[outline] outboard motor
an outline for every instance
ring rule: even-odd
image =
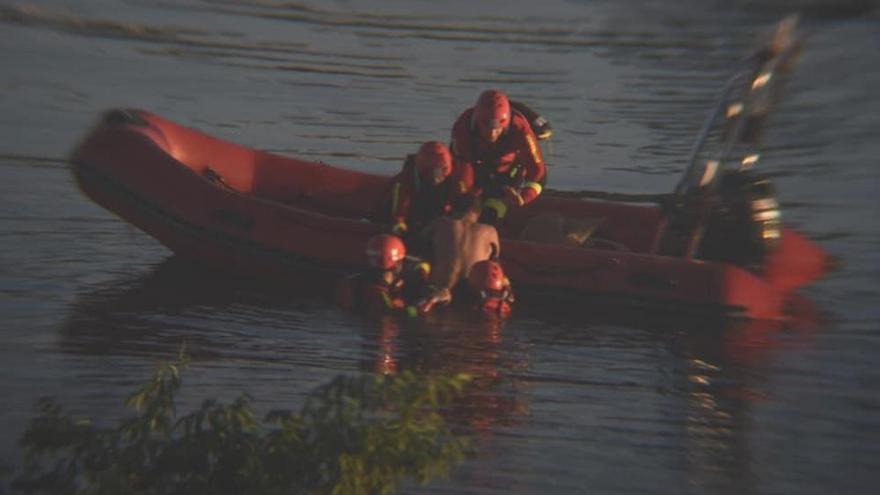
[[[721,177],[716,190],[716,201],[708,219],[705,232],[699,250],[699,257],[703,259],[728,262],[740,265],[760,265],[768,254],[778,246],[782,233],[781,215],[775,189],[770,180],[765,177],[752,174],[747,171],[728,171]]]

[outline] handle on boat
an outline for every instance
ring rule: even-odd
[[[683,194],[689,189],[690,185],[694,182],[693,178],[696,173],[698,164],[698,158],[706,143],[713,129],[718,118],[727,105],[732,91],[737,84],[749,72],[743,71],[731,77],[724,86],[721,93],[701,129],[689,155],[688,164],[682,177],[674,189],[674,194],[679,195]]]
[[[681,196],[692,190],[697,185],[710,189],[714,186],[719,170],[726,166],[737,145],[754,140],[754,128],[750,129],[749,125],[763,125],[763,122],[749,122],[751,111],[777,87],[781,78],[790,68],[793,60],[802,47],[805,35],[797,33],[798,16],[792,15],[780,21],[772,35],[761,44],[745,62],[744,66],[727,81],[701,129],[690,152],[687,165],[682,177],[674,189],[673,195]],[[701,162],[700,157],[710,138],[718,125],[729,125],[733,123],[719,149],[712,159]],[[754,150],[743,158],[740,168],[753,166],[759,154]],[[700,165],[706,166],[699,181]],[[754,146],[758,143],[747,143]]]
[[[685,172],[670,196],[662,204],[667,213],[655,237],[652,252],[661,252],[693,258],[702,247],[709,223],[715,213],[730,210],[731,193],[736,193],[736,187],[750,187],[750,183],[737,180],[742,174],[727,173],[733,161],[739,162],[738,169],[743,170],[754,166],[760,155],[758,151],[761,133],[774,104],[781,98],[781,85],[802,47],[805,36],[797,33],[797,15],[784,18],[764,41],[758,44],[736,73],[725,83],[715,104],[703,125],[691,150]],[[779,233],[777,221],[774,231],[768,221],[767,232]],[[735,189],[726,192],[718,190],[725,184]],[[770,236],[765,243],[770,243],[779,237]],[[707,151],[711,142],[715,148]]]

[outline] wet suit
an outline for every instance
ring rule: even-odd
[[[473,181],[469,166],[454,167],[452,175],[437,185],[423,179],[417,172],[415,164],[415,155],[408,155],[402,171],[393,177],[384,198],[379,215],[379,221],[390,222],[394,233],[403,237],[410,251],[416,253],[420,252],[417,233],[436,218],[449,213],[456,198],[468,190]]]
[[[482,290],[480,295],[472,296],[477,302],[475,309],[487,315],[495,316],[501,318],[505,318],[510,315],[515,298],[509,279],[505,278],[505,286],[499,291]]]
[[[408,302],[420,294],[430,273],[430,264],[416,259],[408,259],[399,271],[391,270],[386,271],[373,269],[346,277],[339,283],[336,293],[337,303],[345,309],[373,315],[393,313],[405,314],[413,316],[418,312]]]
[[[471,166],[473,173],[472,189],[482,195],[484,211],[481,222],[497,225],[505,216],[509,208],[526,205],[539,196],[546,180],[546,166],[539,148],[537,139],[527,119],[520,112],[512,111],[510,124],[496,143],[486,143],[480,136],[474,121],[474,109],[470,108],[460,115],[453,126],[451,151],[458,162]]]

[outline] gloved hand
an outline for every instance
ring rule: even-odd
[[[415,304],[420,314],[427,314],[438,305],[445,305],[450,303],[452,299],[451,293],[448,288],[436,289],[428,296],[422,299]]]
[[[517,207],[527,204],[534,200],[540,194],[534,187],[527,187],[516,189],[508,186],[504,188],[505,202],[510,206]]]
[[[509,186],[505,186],[503,190],[504,194],[505,202],[510,206],[518,207],[524,205],[525,201],[519,191]]]
[[[525,187],[520,189],[519,193],[521,198],[523,202],[522,204],[528,204],[538,197],[539,193],[534,187]]]

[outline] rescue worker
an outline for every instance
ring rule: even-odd
[[[429,274],[431,268],[425,263],[416,263],[406,267],[406,246],[399,237],[388,234],[380,234],[369,239],[366,248],[366,253],[370,267],[369,271],[353,275],[342,280],[337,288],[337,301],[345,309],[364,312],[369,314],[400,313],[414,316],[418,313],[415,307],[407,304],[408,299],[412,298]]]
[[[489,259],[479,262],[472,266],[467,278],[470,297],[475,309],[485,314],[505,319],[511,312],[515,299],[509,279],[505,275],[502,267],[498,261]]]
[[[475,196],[468,196],[459,201],[454,215],[458,218],[442,217],[434,221],[426,230],[424,234],[429,240],[432,266],[425,297],[415,304],[421,313],[429,313],[435,306],[448,304],[452,301],[454,288],[464,280],[474,264],[483,260],[497,257],[500,253],[500,243],[497,230],[493,226],[477,222],[482,212],[482,206],[479,198]]]
[[[413,245],[417,233],[434,219],[450,212],[455,198],[466,191],[473,180],[467,171],[455,169],[452,156],[446,145],[436,141],[430,141],[423,144],[415,155],[408,155],[402,171],[392,178],[390,189],[383,203],[384,217],[390,220],[392,233],[403,238],[413,251],[419,251],[418,247]]]
[[[462,113],[453,125],[451,151],[455,160],[473,171],[473,189],[482,195],[484,208],[482,222],[498,226],[510,208],[523,206],[533,201],[541,194],[546,178],[546,166],[539,148],[536,136],[527,118],[511,107],[509,99],[503,92],[496,90],[487,90],[480,95],[475,105]]]

